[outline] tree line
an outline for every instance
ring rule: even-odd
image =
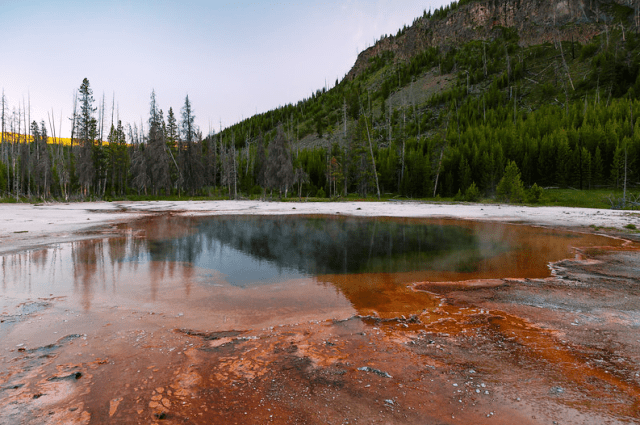
[[[161,196],[256,196],[339,197],[355,193],[362,197],[395,194],[416,198],[449,197],[476,199],[481,196],[502,198],[506,187],[500,183],[505,176],[517,176],[524,187],[623,188],[636,185],[640,174],[640,124],[637,119],[640,103],[640,37],[632,32],[613,28],[584,45],[567,41],[523,48],[514,29],[495,27],[491,40],[478,40],[459,46],[428,48],[407,61],[397,61],[392,52],[383,52],[371,61],[368,68],[353,80],[345,79],[312,94],[309,98],[249,118],[216,134],[203,135],[195,123],[195,114],[188,95],[177,117],[171,107],[165,115],[151,92],[148,122],[126,125],[112,118],[109,131],[103,134],[105,107],[97,108],[88,79],[83,80],[74,102],[70,143],[62,143],[52,117],[39,123],[31,120],[26,105],[10,109],[3,93],[0,150],[0,197],[15,199],[115,199],[134,195]],[[447,75],[452,82],[427,98],[419,97],[418,81]],[[311,147],[301,144],[312,137],[323,142]]]

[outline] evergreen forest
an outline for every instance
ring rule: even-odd
[[[203,134],[195,124],[197,109],[186,96],[183,105],[163,111],[151,92],[147,122],[126,124],[113,119],[113,111],[95,99],[88,78],[80,84],[73,107],[71,138],[61,139],[52,116],[32,121],[26,105],[13,105],[1,95],[0,198],[7,200],[71,200],[181,197],[252,198],[392,198],[477,200],[486,199],[508,202],[537,202],[549,188],[568,188],[585,191],[606,189],[621,194],[623,206],[635,205],[633,195],[640,185],[640,15],[639,8],[611,2],[596,26],[599,30],[583,42],[562,35],[567,26],[579,26],[577,22],[550,29],[550,40],[542,44],[525,43],[517,29],[494,25],[486,38],[427,47],[407,56],[385,48],[340,80],[311,94],[308,98],[250,117],[217,133]],[[472,1],[462,1],[418,17],[413,25],[444,19],[467,8]],[[381,40],[401,42],[411,27],[404,27],[395,35],[384,35]]]

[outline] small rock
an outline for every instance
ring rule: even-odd
[[[558,395],[564,393],[564,389],[563,388],[559,386],[554,386],[556,387],[552,387],[549,392],[550,392],[550,394]]]
[[[360,371],[364,371],[374,373],[380,376],[387,378],[392,378],[392,376],[387,373],[377,369],[372,368],[365,366],[366,367],[361,367],[357,369]]]

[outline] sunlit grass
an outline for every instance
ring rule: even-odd
[[[33,143],[33,136],[5,132],[2,136],[2,141],[12,143]],[[59,137],[53,138],[52,136],[48,136],[48,144],[61,144],[65,146],[71,146],[71,138],[63,138]],[[103,140],[103,145],[107,145],[109,143]],[[77,140],[75,142],[77,145]]]

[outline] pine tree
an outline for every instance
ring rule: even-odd
[[[472,175],[471,168],[466,158],[463,156],[461,159],[459,169],[459,189],[464,191],[471,185],[472,181]]]
[[[556,161],[555,174],[555,181],[562,186],[568,186],[571,182],[571,162],[572,152],[567,139],[566,135],[563,131],[562,133],[554,135],[553,139],[557,144],[555,160]]]
[[[539,145],[538,164],[538,173],[540,177],[540,182],[541,186],[551,186],[556,182],[555,177],[556,179],[556,148],[552,142],[551,137],[545,135],[542,139]]]
[[[204,185],[204,166],[202,162],[201,147],[201,140],[196,140],[199,132],[195,124],[195,116],[193,112],[191,104],[187,95],[185,99],[185,103],[181,110],[182,118],[180,125],[182,139],[181,137],[182,146],[179,146],[179,153],[182,182],[183,189],[193,195],[199,191]]]
[[[166,133],[165,138],[168,146],[173,150],[177,149],[177,142],[179,138],[178,128],[175,116],[172,108],[170,106],[167,116]]]
[[[93,154],[94,144],[97,134],[97,125],[96,120],[93,115],[97,109],[93,105],[94,100],[93,93],[87,78],[84,78],[78,93],[78,102],[80,106],[80,113],[76,119],[76,131],[78,143],[78,149],[77,174],[83,196],[87,196],[89,192],[95,176],[94,156]]]
[[[266,175],[267,165],[267,161],[265,148],[264,143],[264,139],[261,133],[257,141],[257,149],[254,168],[255,178],[257,185],[263,188],[266,188],[267,174]]]
[[[181,129],[182,135],[182,140],[188,143],[194,142],[197,131],[195,124],[195,116],[193,112],[191,104],[187,95],[185,99],[185,103],[181,111],[182,113]]]
[[[624,175],[624,150],[622,146],[618,144],[614,152],[610,173],[610,182],[614,185],[616,189],[620,188],[623,183]]]
[[[590,152],[584,147],[582,147],[581,161],[582,179],[583,183],[587,189],[592,189],[592,158]]]
[[[32,133],[34,140],[34,154],[32,157],[34,160],[34,182],[38,190],[38,195],[45,198],[49,196],[51,181],[52,180],[49,153],[47,148],[48,138],[46,127],[43,120],[39,129],[35,120],[32,124]]]
[[[597,146],[592,160],[592,168],[591,166],[592,174],[592,184],[595,186],[603,184],[603,174],[604,170],[603,167],[603,162],[600,148],[601,147]]]
[[[173,165],[171,176],[172,181],[176,182],[176,186],[180,187],[182,184],[181,170],[178,164],[178,146],[180,137],[177,122],[172,108],[170,106],[167,116],[167,121],[165,129],[165,138],[170,158]]]
[[[524,198],[524,188],[521,179],[519,169],[514,161],[509,161],[502,178],[498,184],[497,189],[497,195],[500,200],[513,203],[521,202]]]
[[[148,168],[149,180],[151,183],[151,187],[154,195],[159,195],[162,190],[169,195],[171,186],[169,163],[169,157],[163,129],[164,125],[164,121],[161,110],[157,106],[155,92],[153,90],[151,96],[149,125],[148,144],[147,149],[145,149],[146,161]]]

